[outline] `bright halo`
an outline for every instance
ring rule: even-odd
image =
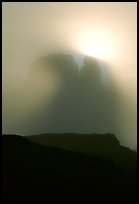
[[[117,50],[117,46],[116,41],[113,35],[108,32],[98,29],[88,32],[86,31],[81,34],[80,38],[78,38],[78,45],[81,52],[86,55],[98,58],[99,59],[106,60],[111,58],[115,55],[116,55]]]

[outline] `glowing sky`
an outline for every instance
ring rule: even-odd
[[[80,3],[59,3],[16,3],[4,2],[2,5],[2,13],[3,29],[2,34],[3,68],[3,97],[5,100],[5,93],[10,93],[11,88],[19,88],[23,85],[30,70],[30,66],[33,61],[40,56],[52,52],[57,52],[62,51],[73,54],[76,59],[80,64],[81,57],[87,55],[95,57],[107,64],[107,71],[111,76],[119,91],[119,122],[121,126],[120,136],[125,135],[121,141],[128,146],[135,147],[136,145],[136,93],[137,53],[136,49],[137,43],[137,2],[117,2]],[[101,66],[103,71],[105,74],[105,67]],[[3,132],[7,132],[6,127],[5,126]],[[6,101],[7,105],[8,106],[10,102]],[[4,118],[5,111],[3,111],[3,116]]]

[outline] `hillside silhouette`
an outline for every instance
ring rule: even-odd
[[[3,183],[3,201],[75,201],[136,201],[136,168],[131,172],[116,166],[113,160],[100,158],[96,156],[77,153],[53,146],[49,147],[34,143],[23,137],[15,135],[3,135],[2,140],[3,143],[2,148],[2,153],[3,169],[2,173]],[[109,137],[106,136],[106,141],[111,144],[114,142],[116,146],[120,146],[118,142],[114,137],[110,142]],[[132,153],[128,150],[128,156]]]
[[[72,151],[81,153],[94,156],[99,157],[103,159],[109,159],[114,161],[115,165],[124,169],[131,172],[135,172],[137,160],[136,156],[136,152],[131,150],[127,147],[121,146],[118,140],[115,136],[116,135],[108,133],[106,134],[80,134],[72,133],[54,134],[50,134],[46,133],[48,134],[26,136],[27,138],[33,142],[43,145],[48,146],[53,146],[66,149]]]
[[[115,165],[121,168],[131,172],[135,170],[137,161],[136,152],[131,150],[125,146],[121,146],[118,140],[114,134],[106,133],[108,134],[86,134],[68,133],[58,134],[46,133],[48,134],[26,136],[28,139],[35,143],[47,146],[54,146],[59,148],[63,148],[68,150],[98,157],[104,159],[108,159],[113,160]]]

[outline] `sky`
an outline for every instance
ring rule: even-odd
[[[119,95],[118,100],[118,110],[117,114],[119,118],[119,124],[120,128],[119,137],[121,143],[132,148],[136,148],[137,133],[136,128],[136,100],[137,96],[136,92],[137,76],[137,2],[87,2],[72,3],[68,2],[50,2],[41,3],[29,2],[2,2],[2,59],[3,109],[3,132],[7,133],[11,132],[9,127],[15,113],[14,112],[10,113],[10,99],[12,90],[21,89],[27,79],[30,72],[32,63],[38,58],[52,52],[62,52],[72,54],[79,65],[82,66],[82,57],[87,56],[96,57],[100,63],[103,76],[107,76],[105,81],[108,81],[107,75],[110,75],[117,89]],[[11,100],[16,100],[16,97]]]

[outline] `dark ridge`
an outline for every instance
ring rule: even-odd
[[[80,133],[70,132],[70,133],[68,132],[66,133],[48,133],[36,135],[30,135],[25,137],[28,137],[30,139],[32,137],[42,137],[40,136],[45,137],[49,136],[51,137],[55,136],[56,137],[61,137],[59,136],[63,137],[64,136],[66,140],[68,137],[72,138],[70,137],[74,137],[78,138],[77,137],[81,139],[82,136],[85,139],[86,136],[88,140],[89,139],[98,140],[100,144],[101,141],[105,142],[103,141],[105,140],[109,140],[109,142],[114,144],[115,145],[120,145],[119,141],[114,134],[109,133],[103,134],[95,134],[97,133],[90,134],[92,133],[88,134],[81,133],[79,134]]]
[[[91,155],[90,156],[54,147],[46,147],[39,144],[36,144],[23,137],[15,135],[3,135],[2,139],[3,143],[2,149],[3,153],[2,157],[3,167],[2,176],[3,180],[2,184],[3,190],[3,201],[18,201],[16,202],[25,201],[47,201],[86,201],[104,201],[108,202],[115,201],[136,201],[136,169],[132,172],[128,172],[116,166],[112,160],[99,158],[95,156]]]
[[[71,133],[55,134],[49,133],[51,134],[46,133],[48,134],[37,135],[27,136],[28,139],[36,143],[47,146],[54,146],[70,150],[74,152],[84,153],[85,154],[95,156],[100,158],[113,160],[115,164],[119,167],[123,168],[127,171],[133,171],[133,169],[136,169],[137,157],[137,155],[135,151],[131,150],[127,147],[121,146],[118,140],[115,136],[115,135],[110,133],[104,134],[79,134]]]

